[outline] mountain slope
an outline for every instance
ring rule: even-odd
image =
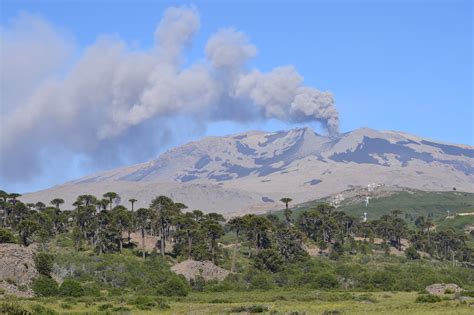
[[[342,134],[333,138],[319,135],[309,128],[269,133],[255,131],[222,137],[209,137],[177,147],[161,154],[158,158],[145,163],[113,170],[85,177],[48,190],[26,195],[25,200],[40,200],[60,196],[71,202],[73,197],[81,193],[90,192],[98,195],[111,190],[118,192],[124,200],[135,198],[139,200],[138,206],[146,206],[154,195],[167,194],[193,208],[224,213],[240,211],[261,211],[275,207],[282,196],[292,197],[298,203],[330,195],[352,187],[363,186],[373,183],[435,191],[451,190],[455,186],[458,190],[472,192],[474,188],[474,148],[469,146],[445,144],[398,132],[390,131],[383,132],[365,128]]]
[[[409,222],[413,222],[418,216],[423,216],[432,220],[446,218],[448,214],[452,216],[461,213],[465,213],[473,212],[474,206],[474,193],[454,191],[446,191],[442,192],[434,191],[423,191],[411,189],[380,186],[369,191],[365,188],[353,189],[347,190],[335,195],[297,205],[292,208],[294,218],[299,216],[302,212],[311,208],[315,208],[319,203],[334,203],[337,199],[337,209],[346,213],[354,217],[362,218],[364,213],[367,213],[368,219],[377,219],[384,215],[390,214],[394,210],[403,210],[401,216],[407,218]],[[283,210],[279,210],[271,213],[283,217]],[[369,201],[366,205],[366,197],[369,196]],[[474,218],[469,218],[473,223]]]

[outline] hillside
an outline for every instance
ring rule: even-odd
[[[138,207],[146,206],[155,195],[165,194],[188,205],[192,209],[204,209],[227,214],[249,212],[264,212],[270,209],[278,209],[280,205],[278,201],[283,196],[291,197],[297,204],[328,196],[351,188],[364,187],[372,183],[393,187],[404,187],[426,191],[451,191],[455,186],[458,191],[474,192],[474,148],[468,146],[445,144],[394,131],[380,131],[364,128],[331,137],[317,134],[310,127],[270,133],[256,131],[221,137],[209,137],[177,147],[161,154],[158,158],[145,163],[92,175],[42,191],[24,195],[22,200],[27,202],[40,200],[46,203],[56,197],[64,198],[67,204],[71,204],[77,195],[87,193],[101,195],[108,191],[115,191],[125,200],[136,198]]]
[[[449,212],[452,216],[459,212],[472,212],[474,204],[474,193],[469,193],[453,191],[449,192],[431,192],[408,189],[392,189],[384,187],[376,191],[368,193],[366,189],[350,189],[331,197],[323,198],[297,205],[292,208],[295,217],[305,210],[316,207],[319,203],[330,203],[339,200],[337,208],[355,217],[362,218],[365,211],[368,215],[368,219],[376,219],[384,215],[389,214],[394,210],[403,210],[402,216],[408,215],[407,220],[415,219],[419,216],[438,218],[443,218],[447,216]],[[283,210],[272,212],[282,217]],[[366,205],[366,196],[371,196],[368,205]]]

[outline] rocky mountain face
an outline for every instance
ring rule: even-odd
[[[283,197],[290,197],[297,203],[315,199],[337,193],[346,189],[375,183],[389,186],[406,187],[423,190],[449,190],[474,191],[474,147],[440,143],[400,132],[359,129],[333,137],[318,135],[310,127],[270,133],[255,131],[222,137],[209,137],[174,148],[162,154],[156,159],[145,163],[117,169],[85,177],[47,190],[25,195],[24,201],[40,200],[47,202],[54,197],[61,197],[71,204],[77,195],[85,193],[100,195],[107,191],[115,191],[121,195],[123,205],[130,198],[138,199],[137,206],[146,206],[155,195],[164,194],[186,204],[191,208],[228,213],[251,211],[256,212],[280,207],[278,200]]]

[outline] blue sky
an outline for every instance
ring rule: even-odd
[[[106,34],[119,37],[137,49],[150,49],[153,45],[152,34],[166,7],[183,4],[194,5],[200,14],[201,26],[185,59],[191,61],[202,58],[207,39],[220,28],[232,27],[245,33],[258,50],[258,55],[250,63],[250,67],[257,67],[264,72],[281,65],[293,65],[304,78],[305,85],[332,92],[340,115],[342,132],[362,127],[386,130],[398,130],[441,141],[468,144],[474,144],[473,65],[473,1],[277,1],[104,1],[15,1],[1,0],[1,25],[5,26],[22,11],[37,14],[57,28],[75,43],[77,56],[81,54],[81,50],[95,42],[98,36]],[[32,178],[14,183],[0,179],[0,184],[9,190],[30,191],[60,183],[98,169],[79,166],[75,161],[62,176]],[[205,134],[218,135],[253,129],[276,130],[293,126],[287,123],[272,120],[245,124],[219,122],[209,124]],[[156,153],[175,145],[203,135],[183,132],[171,142],[156,149]],[[81,160],[79,155],[69,157],[74,161]]]

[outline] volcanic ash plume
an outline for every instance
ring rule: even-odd
[[[304,86],[302,76],[291,66],[278,67],[266,73],[247,67],[248,61],[257,55],[257,49],[242,32],[231,29],[219,30],[209,38],[205,48],[205,59],[184,65],[185,52],[200,27],[199,15],[193,7],[167,8],[155,32],[155,46],[148,51],[131,50],[125,42],[115,37],[99,37],[67,71],[70,60],[63,57],[72,45],[54,27],[36,16],[24,15],[9,26],[1,29],[3,51],[1,64],[2,85],[2,95],[0,146],[2,157],[0,169],[2,176],[9,180],[25,179],[43,171],[44,159],[65,153],[84,156],[104,165],[112,165],[118,160],[127,158],[131,161],[151,157],[156,149],[170,139],[176,129],[185,128],[175,120],[185,121],[185,127],[199,133],[205,130],[207,123],[226,120],[245,122],[273,119],[289,122],[320,122],[332,135],[338,132],[338,113],[330,93]],[[45,52],[33,58],[41,71],[41,76],[30,71],[31,67],[22,67],[22,56],[35,51]],[[54,60],[65,60],[63,64],[53,64],[49,56],[62,56]],[[42,36],[47,38],[49,53],[44,50]],[[23,93],[13,93],[12,87]],[[21,144],[27,151],[17,148]]]

